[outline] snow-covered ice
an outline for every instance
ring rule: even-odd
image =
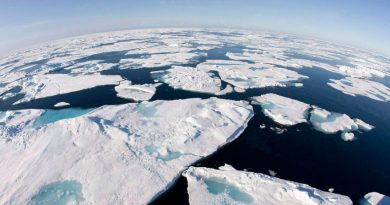
[[[339,131],[344,131],[357,130],[358,126],[353,119],[351,119],[348,115],[339,113],[331,112],[313,105],[313,110],[311,111],[310,120],[311,123],[316,130],[326,133],[331,133],[329,134],[335,133]]]
[[[365,195],[364,198],[359,201],[359,204],[362,205],[390,205],[390,197],[384,195],[377,192],[370,192]]]
[[[276,122],[280,124],[289,126],[301,123],[310,123],[315,129],[324,133],[331,134],[341,132],[341,136],[343,140],[348,141],[355,139],[354,134],[350,132],[360,130],[365,131],[369,131],[375,127],[359,119],[351,119],[348,115],[334,112],[331,112],[316,106],[307,104],[296,100],[271,93],[260,95],[251,98],[251,103],[259,105],[262,107],[262,112]],[[282,133],[285,131],[279,127],[279,129],[273,128],[276,133]]]
[[[328,82],[328,85],[346,94],[354,96],[358,95],[365,96],[372,99],[379,101],[383,101],[385,102],[390,101],[390,88],[389,88],[381,83],[365,79],[361,79],[357,78],[348,77],[340,80],[338,80],[330,79],[330,82]]]
[[[16,134],[16,138],[24,139],[25,146],[21,147],[7,142],[0,143],[0,194],[0,204],[21,204],[36,203],[42,200],[63,200],[51,194],[51,190],[57,188],[61,191],[69,189],[75,198],[83,197],[79,204],[145,204],[151,201],[168,189],[179,176],[184,169],[201,158],[209,155],[224,145],[237,138],[245,128],[249,120],[253,115],[252,107],[246,101],[233,101],[214,98],[208,99],[191,99],[168,101],[160,101],[104,106],[84,115],[70,119],[65,119],[48,124],[39,128],[23,129]],[[30,110],[26,110],[24,118],[20,117],[8,120],[0,136],[13,132],[10,126],[17,122],[31,125],[32,121],[40,116],[43,111],[35,111],[29,115]],[[62,184],[71,181],[70,185]],[[50,190],[45,194],[41,194],[46,191]]]
[[[266,66],[237,61],[223,60],[209,60],[205,62],[197,65],[197,69],[198,68],[205,71],[213,71],[217,72],[222,80],[236,87],[244,90],[252,88],[260,88],[272,86],[278,86],[282,87],[289,86],[295,86],[294,82],[298,82],[303,79],[307,78],[307,76],[301,75],[294,71],[282,68],[271,66]]]
[[[102,85],[115,85],[119,83],[122,79],[119,75],[102,75],[98,74],[84,75],[80,75],[74,76],[63,74],[48,74],[46,75],[36,75],[26,80],[21,82],[22,90],[21,92],[25,94],[24,98],[17,102],[25,102],[33,99],[37,99],[62,94],[69,93],[77,91],[91,88]]]
[[[236,204],[257,204],[278,205],[283,204],[296,205],[316,205],[320,204],[327,205],[335,204],[340,205],[352,205],[352,201],[346,196],[328,192],[322,191],[304,184],[297,183],[258,173],[239,171],[228,165],[215,169],[200,167],[191,167],[183,173],[188,182],[188,189],[189,201],[191,205]]]
[[[261,105],[264,114],[272,119],[276,122],[283,125],[293,125],[304,122],[307,122],[308,112],[311,105],[296,100],[278,95],[271,93],[262,95],[251,98],[251,103]]]
[[[136,101],[146,101],[151,99],[155,93],[156,92],[156,88],[161,85],[160,83],[152,84],[148,84],[134,85],[129,81],[121,81],[119,85],[115,87],[115,91],[117,92],[117,96],[122,98],[129,99]]]
[[[221,81],[219,78],[208,72],[197,68],[177,66],[172,67],[172,68],[165,71],[155,72],[153,74],[154,78],[158,79],[158,80],[167,84],[176,89],[188,90],[190,91],[215,94],[222,92],[221,85]]]

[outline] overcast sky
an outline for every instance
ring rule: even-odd
[[[117,0],[66,0],[60,1],[56,0],[0,0],[0,57],[13,50],[29,46],[34,44],[65,37],[98,32],[136,28],[163,27],[219,27],[238,28],[275,31],[313,37],[367,49],[390,56],[390,0],[297,0],[293,1],[287,0],[198,0],[136,0],[121,1]]]

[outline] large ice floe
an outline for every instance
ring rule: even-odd
[[[355,96],[358,95],[365,96],[378,101],[390,101],[390,88],[380,83],[371,80],[355,78],[354,78],[349,77],[338,80],[331,79],[328,85],[340,91],[349,95]]]
[[[283,125],[293,125],[307,121],[310,105],[299,101],[274,94],[267,94],[251,98],[253,103],[261,105],[264,114],[272,119],[276,122]]]
[[[165,71],[161,71],[153,72],[154,77],[158,80],[168,84],[173,88],[197,92],[209,93],[217,95],[221,95],[235,91],[244,91],[253,88],[261,88],[273,86],[285,87],[286,86],[302,86],[297,82],[308,77],[301,75],[294,71],[269,65],[267,67],[257,64],[252,64],[245,62],[225,60],[209,60],[197,65],[196,68],[188,67],[174,67]],[[229,84],[225,88],[222,88],[221,83],[221,79]]]
[[[365,195],[364,198],[359,201],[359,205],[390,205],[390,197],[384,195],[377,192],[370,192]]]
[[[191,167],[182,174],[187,178],[188,186],[189,201],[191,205],[197,205],[242,204],[257,204],[278,205],[282,204],[297,205],[319,205],[352,205],[352,201],[346,196],[319,190],[306,185],[281,179],[258,173],[239,171],[228,165],[216,169],[197,167]]]
[[[117,96],[122,98],[129,99],[136,101],[146,101],[151,99],[155,93],[156,92],[156,88],[161,85],[160,83],[152,84],[150,84],[132,85],[131,81],[121,81],[119,85],[115,87],[115,91],[117,92]]]
[[[63,74],[49,74],[45,75],[35,75],[22,82],[22,91],[25,95],[23,99],[17,102],[25,102],[30,100],[53,96],[61,94],[64,94],[86,89],[95,87],[101,85],[114,85],[119,83],[123,79],[119,76],[113,75],[102,75],[98,74],[84,75],[74,76]]]
[[[354,134],[350,132],[360,130],[365,131],[369,131],[374,128],[374,127],[357,118],[353,119],[348,116],[349,115],[333,112],[331,112],[316,106],[307,104],[299,101],[271,93],[270,93],[259,96],[252,97],[252,104],[256,104],[261,105],[264,114],[280,124],[288,126],[304,122],[309,123],[317,130],[329,134],[333,134],[341,131],[341,138],[346,141],[350,141],[355,139]]]
[[[2,124],[1,137],[12,135],[11,140],[0,141],[0,204],[66,204],[70,203],[89,204],[145,204],[150,202],[173,185],[175,180],[185,168],[198,160],[213,153],[222,146],[237,138],[245,128],[249,120],[253,115],[252,107],[246,101],[235,101],[212,98],[203,100],[196,99],[134,103],[112,106],[104,106],[77,117],[69,119],[62,119],[42,125],[36,128],[32,124],[46,112],[39,110],[27,110],[10,112],[1,117],[2,122],[7,119],[6,123]],[[13,143],[18,141],[23,143]]]

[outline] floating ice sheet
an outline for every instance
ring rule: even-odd
[[[165,71],[155,72],[153,74],[154,77],[160,81],[166,83],[172,87],[176,89],[188,90],[190,91],[206,93],[216,94],[221,92],[221,81],[218,77],[213,75],[213,74],[203,70],[196,68],[188,67],[174,66],[174,67]]]
[[[113,85],[118,84],[123,79],[119,76],[115,75],[102,75],[98,74],[86,75],[80,75],[74,76],[63,74],[48,74],[46,75],[36,75],[30,78],[21,81],[22,91],[20,91],[26,95],[23,99],[18,101],[19,103],[28,101],[32,99],[36,99],[53,96],[55,95],[68,93],[86,89],[91,88],[102,85]]]
[[[358,95],[365,96],[372,99],[379,101],[390,101],[390,88],[380,83],[371,80],[355,78],[354,78],[349,77],[339,80],[330,79],[330,81],[328,85],[346,94],[354,96]]]
[[[78,199],[81,191],[83,199],[82,203],[89,204],[99,203],[108,204],[146,204],[154,199],[170,187],[184,169],[196,161],[214,152],[219,148],[237,138],[245,128],[249,120],[253,115],[252,107],[246,101],[235,101],[212,98],[210,99],[192,99],[169,101],[159,101],[106,106],[79,117],[57,121],[35,129],[24,129],[15,136],[23,140],[25,147],[16,146],[12,143],[0,143],[0,193],[4,193],[0,199],[0,204],[24,204],[41,201],[40,199],[60,200],[50,193],[54,189],[61,191],[70,189],[73,196]],[[82,189],[77,186],[63,186],[57,182],[75,181],[81,185]],[[38,117],[39,113],[34,113],[30,116],[25,113],[29,121]],[[18,118],[18,122],[23,122],[22,118]],[[44,195],[42,190],[47,190]]]
[[[217,169],[198,167],[191,167],[182,174],[187,178],[188,186],[189,201],[191,205],[218,204],[257,204],[278,205],[282,204],[299,205],[303,204],[344,205],[352,205],[352,201],[346,196],[319,190],[306,185],[277,178],[258,173],[239,171],[230,166],[226,165]]]
[[[135,101],[146,101],[151,99],[155,93],[156,92],[156,88],[161,85],[160,83],[152,84],[132,85],[130,81],[121,81],[119,85],[115,87],[115,91],[117,92],[117,96],[123,98],[127,99],[131,99]]]
[[[341,132],[341,136],[343,140],[348,141],[355,139],[354,135],[351,131],[363,130],[364,131],[369,131],[375,127],[357,118],[353,119],[348,116],[349,115],[333,112],[331,112],[313,105],[311,105],[292,99],[275,94],[270,93],[259,96],[253,97],[251,103],[261,105],[264,114],[280,124],[289,126],[305,122],[310,123],[315,129],[324,133],[331,134]]]
[[[293,125],[304,122],[307,122],[308,113],[310,105],[299,101],[271,93],[251,98],[252,100],[252,104],[257,104],[261,105],[264,114],[272,119],[276,122],[283,125]]]

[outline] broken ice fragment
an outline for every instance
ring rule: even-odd
[[[122,98],[129,99],[136,101],[146,101],[151,99],[155,93],[156,92],[156,88],[162,84],[160,83],[152,84],[132,85],[130,81],[121,81],[119,85],[115,87],[115,91],[117,92],[117,96]]]

